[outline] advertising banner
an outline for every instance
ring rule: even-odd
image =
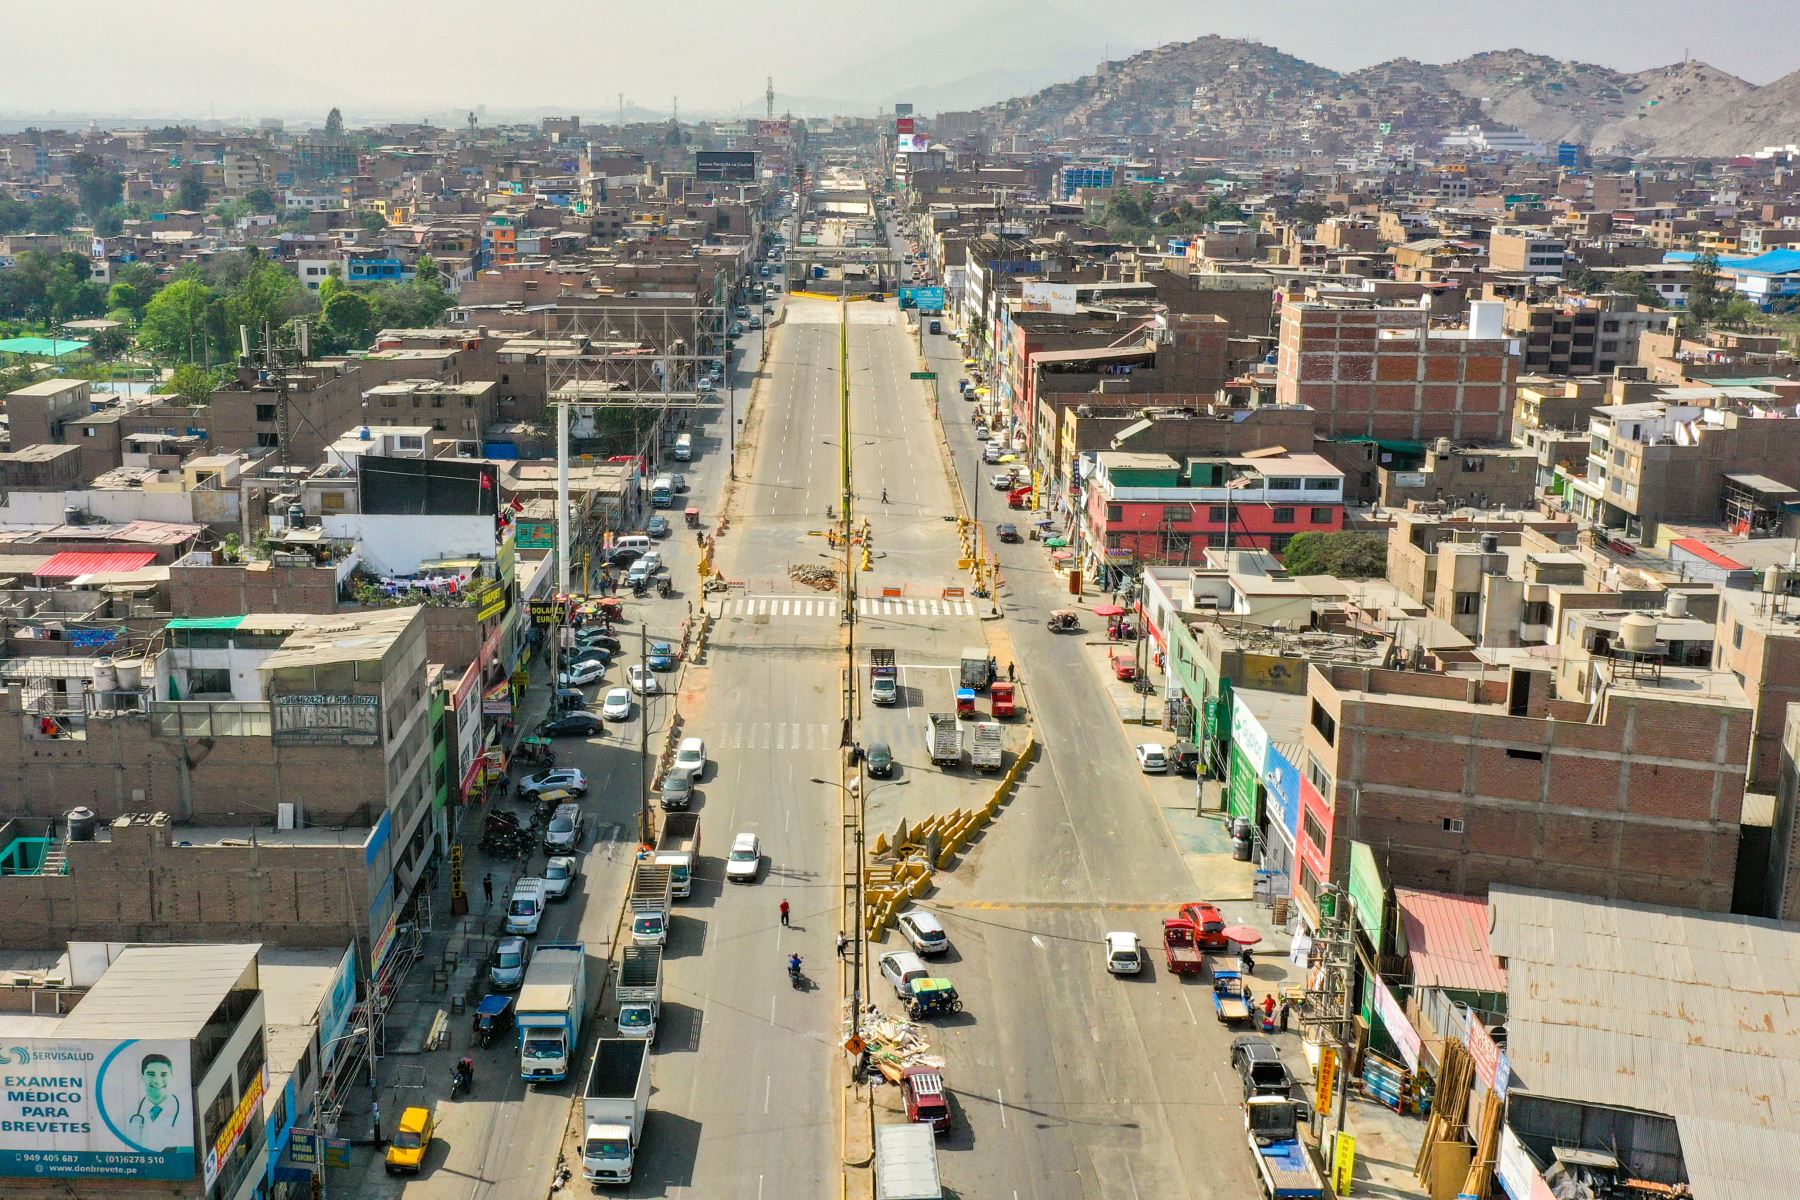
[[[195,1119],[188,1043],[184,1040],[120,1041],[18,1039],[0,1050],[0,1174],[9,1177],[186,1180],[196,1175]]]
[[[1352,842],[1348,885],[1349,896],[1353,903],[1356,920],[1371,944],[1378,952],[1382,950],[1383,931],[1386,927],[1386,912],[1387,890],[1382,873],[1370,847],[1366,843]]]
[[[1421,1044],[1420,1037],[1406,1016],[1398,999],[1379,976],[1373,976],[1374,1009],[1409,1068],[1416,1071],[1419,1067]]]
[[[344,1042],[332,1045],[348,1028],[356,1003],[356,989],[357,977],[354,943],[344,953],[330,987],[319,1008],[318,1021],[321,1042],[323,1046],[321,1069],[327,1073]]]
[[[209,1190],[218,1177],[220,1166],[243,1135],[253,1114],[260,1114],[260,1104],[265,1088],[263,1075],[258,1073],[240,1099],[231,1116],[217,1134],[205,1160],[204,1185]]]
[[[1351,1194],[1354,1175],[1356,1140],[1354,1135],[1344,1132],[1340,1132],[1335,1135],[1332,1165],[1332,1188],[1340,1198]]]
[[[1228,787],[1228,810],[1231,817],[1255,821],[1257,792],[1261,784],[1269,747],[1266,733],[1240,696],[1233,694],[1231,766]]]
[[[271,698],[272,736],[277,745],[377,745],[380,739],[380,696],[359,694],[284,694]]]
[[[1300,774],[1297,766],[1288,760],[1278,747],[1271,745],[1266,755],[1264,780],[1268,795],[1270,813],[1297,844],[1300,830]]]

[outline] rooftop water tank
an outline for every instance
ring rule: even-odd
[[[1656,618],[1646,613],[1631,613],[1621,620],[1621,639],[1625,650],[1638,654],[1648,653],[1654,650],[1657,638],[1658,623]]]
[[[1677,619],[1686,617],[1688,612],[1688,596],[1681,592],[1671,591],[1667,593],[1665,604],[1665,616]]]
[[[94,840],[97,823],[96,813],[85,807],[76,807],[65,814],[66,830],[66,839],[70,842],[82,842]]]

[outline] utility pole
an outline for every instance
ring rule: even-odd
[[[289,379],[289,370],[305,361],[309,352],[309,328],[305,322],[296,323],[294,338],[290,341],[282,341],[267,323],[262,330],[261,349],[253,355],[247,326],[240,325],[240,348],[243,366],[255,366],[262,382],[273,383],[277,398],[278,444],[278,463],[284,469],[290,465],[291,447],[291,421]]]
[[[641,642],[640,649],[640,682],[642,686],[640,693],[640,762],[639,825],[640,845],[652,845],[651,818],[649,806],[650,771],[649,741],[650,725],[650,696],[648,680],[652,678],[648,662],[648,632],[647,622],[640,625]]]
[[[1320,899],[1331,903],[1332,912],[1324,917],[1313,939],[1313,950],[1319,964],[1312,986],[1307,987],[1301,1025],[1315,1032],[1319,1040],[1332,1042],[1335,1047],[1334,1081],[1337,1112],[1334,1133],[1343,1133],[1346,1127],[1348,1083],[1350,1079],[1352,1037],[1356,1016],[1352,1003],[1356,954],[1354,940],[1353,902],[1346,889],[1328,885],[1321,889]],[[1327,1149],[1327,1160],[1335,1153],[1335,1136],[1328,1147],[1324,1137],[1325,1113],[1317,1112],[1314,1118],[1322,1149]]]

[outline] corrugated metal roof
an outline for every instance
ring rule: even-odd
[[[1488,940],[1489,918],[1487,902],[1483,898],[1396,887],[1394,892],[1406,938],[1413,981],[1420,986],[1462,991],[1500,993],[1506,990],[1507,974],[1496,962]]]
[[[214,1010],[256,957],[258,947],[254,944],[133,946],[123,950],[59,1026],[59,1036],[122,1040],[126,1039],[193,1038],[201,1032]]]
[[[136,570],[155,562],[157,555],[155,551],[66,551],[55,555],[38,567],[33,574],[42,578],[75,578],[100,573],[112,573]]]
[[[1711,1146],[1709,1151],[1682,1136],[1684,1154],[1698,1200],[1730,1200],[1791,1195],[1792,1149],[1800,1140],[1800,926],[1744,917],[1496,887],[1490,893],[1492,950],[1506,961],[1509,976],[1508,1055],[1519,1086],[1545,1095],[1666,1113]],[[1784,1180],[1772,1188],[1759,1181]]]

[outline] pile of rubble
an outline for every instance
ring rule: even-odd
[[[945,1059],[931,1053],[922,1027],[904,1019],[885,1015],[873,1004],[864,1009],[861,1024],[861,1034],[868,1047],[867,1054],[870,1066],[890,1082],[897,1082],[905,1068],[920,1066],[942,1071]],[[850,1021],[846,1014],[843,1033],[845,1041],[851,1036]]]
[[[838,574],[835,568],[809,564],[797,564],[789,567],[788,574],[792,580],[820,591],[836,591],[838,587]]]

